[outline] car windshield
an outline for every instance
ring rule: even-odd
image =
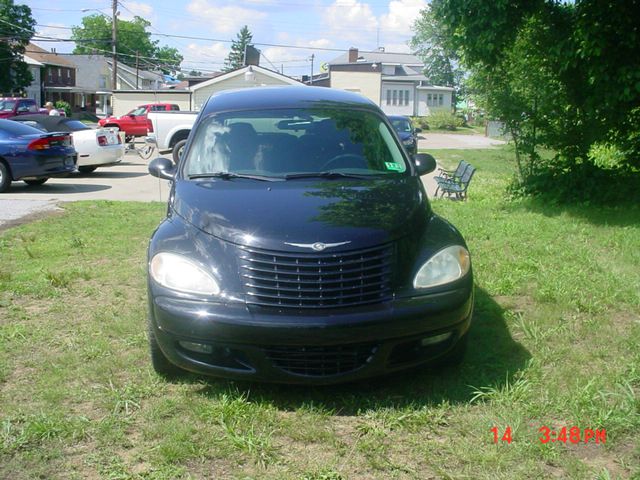
[[[410,122],[406,119],[392,119],[391,122],[396,131],[402,133],[410,133],[411,131],[411,126]]]
[[[138,107],[131,111],[126,114],[128,115],[137,116],[144,115],[146,112],[146,106],[140,106],[142,107]]]
[[[67,120],[60,123],[63,124],[67,127],[69,131],[78,131],[91,129],[90,127],[78,120]]]
[[[198,127],[182,167],[183,174],[189,178],[202,178],[208,175],[220,177],[220,173],[227,173],[289,179],[312,177],[333,178],[349,176],[359,177],[375,175],[398,175],[407,171],[407,164],[388,127],[380,117],[369,111],[329,107],[314,109],[282,109],[226,112],[204,118]]]
[[[15,100],[0,100],[0,111],[12,111],[15,106],[16,102]]]

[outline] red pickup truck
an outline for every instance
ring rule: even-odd
[[[128,141],[137,136],[146,136],[149,131],[153,131],[153,127],[147,120],[147,114],[151,111],[179,111],[179,106],[175,104],[163,103],[150,104],[140,105],[126,114],[119,117],[110,117],[102,119],[98,122],[101,127],[118,127],[121,131],[125,133],[125,136]]]
[[[18,115],[40,113],[40,109],[34,99],[13,97],[0,98],[0,118],[10,118]]]

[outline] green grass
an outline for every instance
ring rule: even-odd
[[[472,254],[476,283],[476,309],[467,359],[460,368],[443,370],[425,368],[395,377],[330,388],[288,387],[223,381],[191,376],[168,383],[150,369],[146,340],[145,248],[151,233],[165,212],[164,204],[85,202],[65,204],[65,214],[0,232],[0,478],[104,479],[242,478],[332,480],[383,478],[638,478],[640,474],[640,402],[640,210],[637,205],[609,208],[548,206],[533,200],[507,199],[504,191],[514,167],[509,149],[431,152],[449,168],[464,158],[478,168],[466,202],[433,201],[434,210],[453,222],[464,234]],[[539,427],[606,428],[607,444],[540,444]],[[493,427],[512,429],[513,443],[493,444]]]

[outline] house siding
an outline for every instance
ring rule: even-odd
[[[415,91],[414,84],[409,82],[401,83],[392,83],[384,82],[382,85],[382,96],[380,101],[380,105],[385,114],[390,115],[405,115],[410,116],[415,115],[415,111],[414,107],[415,101]]]
[[[164,90],[152,91],[135,90],[131,91],[116,91],[113,95],[113,110],[116,117],[127,113],[140,105],[152,103],[168,103],[177,104],[181,110],[190,110],[190,102],[191,92],[186,91]]]
[[[379,105],[381,101],[381,74],[377,72],[346,71],[345,72],[331,70],[331,88],[346,90],[358,93],[368,98]]]
[[[450,112],[452,108],[452,92],[435,89],[417,89],[417,116],[428,116],[432,111],[440,109],[445,109]],[[438,95],[438,101],[436,101],[434,105],[433,95]],[[439,95],[442,95],[443,99],[442,105],[440,105],[439,99]],[[429,101],[429,96],[431,96],[431,101]]]
[[[40,90],[41,80],[40,73],[41,67],[34,65],[30,65],[29,69],[32,75],[33,79],[32,83],[26,88],[26,96],[35,100],[40,107],[43,103],[41,97],[41,88]]]

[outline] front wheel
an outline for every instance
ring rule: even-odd
[[[155,335],[151,321],[149,319],[148,324],[148,338],[151,360],[154,371],[158,374],[164,377],[174,377],[184,373],[184,371],[169,361],[160,348]]]
[[[178,164],[184,150],[184,147],[187,141],[186,139],[182,140],[181,140],[174,145],[172,153],[174,164]]]
[[[12,180],[11,175],[7,166],[0,160],[0,193],[6,192],[9,188]]]
[[[48,178],[40,178],[42,179],[24,180],[23,180],[27,185],[32,186],[38,186],[43,184],[48,181]]]

